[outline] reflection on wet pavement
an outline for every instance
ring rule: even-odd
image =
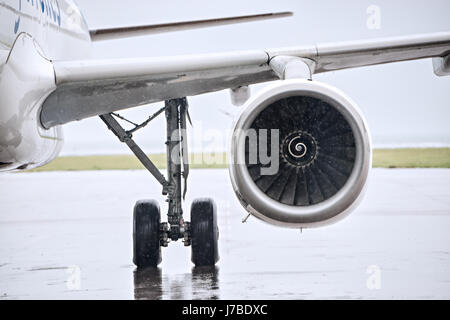
[[[138,300],[145,299],[159,300],[162,299],[184,299],[188,296],[194,299],[209,299],[211,300],[220,299],[219,292],[219,282],[218,280],[219,270],[218,266],[212,267],[203,267],[199,268],[193,267],[191,273],[176,277],[167,276],[163,276],[161,268],[156,268],[136,269],[134,272],[134,298]],[[190,291],[187,296],[186,291]]]

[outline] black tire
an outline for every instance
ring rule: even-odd
[[[191,261],[197,266],[213,266],[219,260],[218,245],[219,230],[217,224],[217,213],[215,202],[211,199],[206,198],[204,199],[198,199],[193,202],[191,208]]]
[[[161,261],[160,232],[160,209],[158,203],[153,200],[141,200],[135,203],[133,218],[133,262],[138,268],[149,267],[156,267]]]

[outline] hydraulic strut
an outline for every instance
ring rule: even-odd
[[[118,138],[121,142],[126,143],[131,150],[148,171],[158,180],[163,187],[163,194],[167,194],[167,189],[169,185],[165,178],[162,174],[154,164],[147,156],[140,147],[136,144],[132,138],[132,134],[125,131],[122,127],[117,121],[111,114],[100,115],[100,117],[105,123],[108,127]]]
[[[185,122],[185,114],[187,111],[187,103],[186,98],[176,99],[165,101],[165,111],[167,126],[167,138],[166,142],[167,148],[167,172],[169,184],[171,187],[171,192],[169,192],[167,199],[169,205],[168,216],[168,221],[171,231],[170,235],[172,240],[176,240],[182,237],[181,232],[184,226],[182,203],[182,191],[181,178],[183,174],[182,169],[182,163],[184,166],[184,159],[183,154],[187,154],[187,150],[183,150],[185,145],[185,135],[182,129],[182,123]]]
[[[185,245],[190,245],[190,223],[183,220],[183,213],[182,202],[186,193],[187,178],[189,173],[188,155],[186,133],[186,119],[189,117],[188,112],[188,104],[186,98],[178,98],[165,101],[165,107],[161,109],[142,124],[138,125],[131,122],[117,114],[110,113],[99,116],[107,126],[117,137],[122,142],[126,143],[131,150],[148,171],[152,174],[163,187],[162,194],[167,196],[168,208],[168,223],[161,223],[161,246],[167,246],[170,240],[175,241],[179,239],[183,239]],[[163,112],[161,111],[165,111],[167,127],[167,138],[166,142],[167,158],[167,180],[150,159],[134,141],[132,138],[133,133],[146,125],[157,116]],[[133,129],[126,131],[119,123],[114,116],[131,123],[135,126]],[[184,189],[182,186],[181,180],[182,176],[184,180]]]

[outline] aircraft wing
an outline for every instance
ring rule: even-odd
[[[142,36],[177,31],[196,29],[233,24],[281,18],[292,16],[293,12],[285,11],[283,12],[267,13],[248,15],[220,18],[216,18],[201,20],[195,20],[175,22],[138,26],[122,27],[90,30],[91,41],[99,41],[116,39],[120,39],[128,37]]]
[[[429,34],[370,40],[325,44],[287,48],[166,57],[73,61],[53,61],[57,89],[48,96],[43,105],[41,115],[41,122],[47,128],[77,120],[106,113],[168,99],[189,96],[284,78],[283,71],[291,59],[298,58],[308,66],[310,75],[330,71],[387,63],[427,58],[433,58],[434,72],[438,75],[450,75],[450,31]]]

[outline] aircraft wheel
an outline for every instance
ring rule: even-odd
[[[133,262],[138,268],[145,267],[156,267],[161,261],[160,232],[160,209],[158,203],[153,200],[141,200],[136,202],[134,209],[133,220]]]
[[[217,224],[217,211],[215,203],[212,199],[204,198],[206,199],[198,199],[193,202],[191,208],[191,220],[190,224],[191,228],[191,261],[197,266],[212,266],[219,260],[218,247],[218,242],[219,232]]]

